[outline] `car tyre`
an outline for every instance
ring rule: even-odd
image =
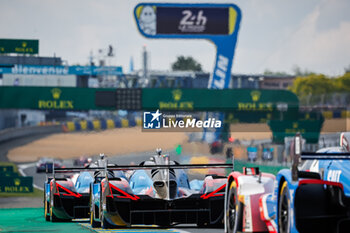
[[[44,188],[44,216],[46,221],[50,221],[49,209],[50,207],[49,203],[46,199],[46,191]]]
[[[238,231],[242,231],[243,208],[243,203],[241,203],[238,199],[237,191],[236,186],[236,182],[234,181],[232,182],[231,182],[228,195],[226,208],[225,212],[226,222],[226,227],[227,233],[235,233]]]
[[[54,214],[53,210],[54,206],[54,196],[51,192],[50,195],[50,201],[49,205],[50,209],[50,215],[49,215],[51,223],[52,222],[58,222],[61,220]]]
[[[48,201],[44,200],[44,213],[45,219],[46,221],[50,221],[50,215],[48,214],[49,212],[50,206]]]
[[[101,223],[97,221],[94,220],[95,216],[95,209],[94,204],[92,198],[92,193],[90,193],[90,223],[92,228],[94,228],[101,227]]]
[[[105,229],[109,229],[114,227],[106,220],[106,219],[102,213],[102,218],[101,216],[102,222],[102,228]]]
[[[50,204],[50,214],[49,218],[50,216],[50,221],[53,222],[59,222],[60,221],[58,217],[53,213],[53,208]]]
[[[281,188],[280,193],[278,205],[278,225],[279,233],[290,233],[290,202],[288,185],[287,181],[284,181]]]

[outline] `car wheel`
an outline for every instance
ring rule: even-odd
[[[94,220],[95,216],[95,211],[94,204],[92,199],[92,195],[90,192],[90,223],[92,228],[101,227],[101,223],[97,221]]]
[[[59,222],[59,218],[57,218],[55,214],[53,212],[53,206],[50,206],[50,221],[53,222]]]
[[[278,224],[279,232],[282,233],[290,233],[290,206],[289,191],[288,186],[286,181],[284,181],[281,189],[280,192],[278,207]]]
[[[109,229],[114,227],[106,220],[106,219],[103,212],[103,210],[101,207],[100,214],[101,224],[103,229]],[[105,202],[105,198],[102,202],[101,200],[100,206],[103,206]]]
[[[61,220],[55,215],[53,211],[54,205],[54,197],[51,193],[50,198],[50,205],[49,203],[50,209],[50,215],[49,215],[51,223],[52,222],[57,222]]]
[[[102,213],[101,220],[102,218],[102,228],[105,229],[109,229],[114,227],[106,220],[106,219]]]
[[[50,207],[49,203],[46,199],[46,196],[44,192],[44,216],[46,221],[50,221],[50,215],[47,213],[50,211],[48,211]]]
[[[90,223],[92,228],[101,227],[101,223],[97,221],[94,220],[95,216],[94,217],[95,213],[94,215],[94,210],[91,210],[90,213]]]
[[[242,230],[242,223],[243,209],[243,205],[242,203],[238,201],[238,198],[236,186],[236,182],[234,180],[230,185],[229,192],[227,200],[226,211],[225,210],[226,216],[226,229],[228,233],[235,233]]]

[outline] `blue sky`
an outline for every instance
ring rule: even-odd
[[[214,46],[207,41],[193,40],[153,40],[142,37],[138,31],[133,18],[133,9],[141,0],[52,0],[48,1],[38,0],[1,0],[0,5],[0,22],[1,38],[32,38],[40,40],[40,56],[60,56],[70,64],[86,64],[91,50],[96,56],[98,50],[112,44],[116,49],[116,57],[107,61],[111,65],[121,65],[127,72],[131,56],[134,60],[134,68],[141,69],[141,52],[144,44],[150,52],[151,68],[159,70],[170,70],[170,65],[179,55],[192,56],[203,65],[204,70],[211,72],[213,67],[215,52]],[[277,71],[292,72],[292,68],[297,65],[305,69],[334,76],[342,74],[345,67],[350,66],[350,0],[295,0],[291,1],[283,0],[238,0],[234,1],[211,1],[217,3],[234,3],[240,7],[242,12],[242,19],[232,73],[255,74],[261,73],[266,69]],[[202,0],[190,2],[211,2]],[[180,2],[174,0],[166,2]]]

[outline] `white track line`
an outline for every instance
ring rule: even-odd
[[[149,226],[143,226],[146,228],[142,228],[142,225],[138,225],[139,228],[131,228],[133,227],[128,228],[118,229],[111,229],[93,228],[89,225],[91,224],[85,223],[78,223],[85,228],[86,228],[91,231],[94,231],[98,233],[145,233],[150,232],[169,233],[190,233],[190,232],[180,229],[173,228],[169,229],[161,229],[156,227],[156,226],[153,228]]]
[[[28,164],[22,164],[18,165],[18,169],[20,174],[23,176],[27,176],[24,172],[23,170],[28,168],[30,167],[34,167],[36,163],[30,163]],[[38,186],[33,182],[33,187],[43,191],[44,190],[43,188]]]

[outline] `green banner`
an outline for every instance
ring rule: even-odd
[[[18,176],[18,173],[14,172],[13,166],[9,165],[3,165],[1,166],[0,167],[0,178],[1,176],[3,179],[7,179],[2,177],[16,177]]]
[[[96,91],[107,90],[114,91],[115,89],[84,88],[56,87],[0,87],[0,108],[7,109],[28,109],[51,110],[96,110],[101,109],[112,110],[116,107],[98,107],[95,103],[95,95]]]
[[[237,158],[234,162],[234,171],[243,172],[244,169],[242,168],[247,167],[258,167],[260,172],[269,173],[271,173],[275,175],[282,169],[288,168],[289,167],[278,165],[263,165],[255,163],[248,162],[243,160],[237,160]],[[225,163],[232,164],[232,160],[230,159],[229,159],[225,161],[227,162]],[[231,171],[228,169],[226,173],[227,176]]]
[[[323,123],[323,119],[319,120],[310,120],[288,121],[279,121],[275,120],[271,121],[268,122],[269,126],[273,133],[273,142],[283,144],[284,142],[284,138],[287,137],[291,137],[295,136],[296,133],[301,133],[303,138],[306,140],[306,143],[318,143],[319,135],[322,128]]]
[[[0,173],[13,173],[14,172],[13,167],[14,166],[8,165],[4,165],[0,166]]]
[[[0,177],[15,177],[19,176],[18,173],[14,172],[0,172]]]
[[[13,177],[9,177],[3,178],[5,177],[0,177],[0,192],[11,193],[28,193],[33,192],[33,177],[27,177],[11,176]]]
[[[299,103],[297,96],[291,92],[283,90],[266,90],[244,89],[229,89],[219,90],[197,89],[173,89],[165,88],[159,89],[151,88],[142,90],[142,108],[148,110],[155,110],[157,109],[171,111],[244,111],[252,113],[257,112],[272,112],[275,110],[288,111],[288,109],[298,109]]]
[[[263,123],[273,119],[293,120],[298,119],[299,100],[294,93],[283,90],[267,90],[245,89],[231,89],[219,90],[197,89],[143,89],[142,98],[143,109],[150,110],[154,110],[159,109],[165,111],[217,111],[226,112],[225,119],[225,123],[236,123],[240,122],[251,123]]]
[[[47,87],[10,87],[0,87],[0,108],[11,109],[30,109],[53,110],[109,110],[122,109],[145,110],[178,111],[219,111],[233,113],[227,121],[234,121],[237,117],[240,119],[250,119],[246,116],[251,116],[250,122],[264,122],[270,119],[287,119],[288,117],[292,119],[297,119],[298,107],[298,99],[292,92],[281,90],[260,90],[238,89],[213,90],[205,89],[160,89],[156,88],[148,89],[123,89],[101,88]]]
[[[9,53],[28,54],[38,54],[39,50],[39,40],[16,39],[0,39],[0,53]]]

